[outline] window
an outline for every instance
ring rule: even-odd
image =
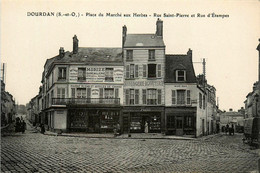
[[[127,53],[126,57],[126,60],[133,60],[133,50],[127,50],[126,55]]]
[[[184,70],[177,70],[176,73],[176,81],[186,81],[185,72]]]
[[[99,91],[99,98],[103,98],[104,97],[103,94],[103,88],[100,88]]]
[[[187,128],[193,128],[194,126],[194,122],[192,121],[194,121],[192,116],[185,116],[184,119],[184,127]]]
[[[135,89],[135,104],[139,104],[139,89]]]
[[[146,98],[147,100],[146,95],[146,89],[144,89],[142,90],[143,96],[142,101],[143,99],[143,104],[147,104],[147,102]]]
[[[199,93],[199,107],[202,108],[202,95],[203,94]]]
[[[65,98],[65,88],[57,88],[57,98]]]
[[[105,71],[105,81],[108,82],[113,82],[113,68],[106,68]]]
[[[147,75],[147,65],[145,63],[143,66],[143,77],[145,77],[146,79]]]
[[[177,104],[180,105],[185,104],[185,90],[177,90]]]
[[[86,98],[86,88],[77,88],[77,98]]]
[[[187,104],[191,104],[190,91],[191,90],[187,90]]]
[[[130,89],[130,105],[134,105],[134,89]]]
[[[203,109],[205,109],[205,95],[203,95]]]
[[[156,105],[156,89],[149,89],[147,90],[148,94],[147,103],[149,105]]]
[[[52,89],[51,93],[51,97],[50,98],[52,104],[52,98],[54,98],[54,91]]]
[[[66,80],[66,67],[59,67],[58,70],[58,80]]]
[[[172,104],[176,104],[176,91],[174,90],[172,90]]]
[[[119,98],[119,89],[117,87],[115,90],[115,98]]]
[[[78,68],[78,80],[81,81],[86,81],[86,68]]]
[[[161,104],[161,96],[162,92],[161,94],[161,89],[156,90],[158,91],[158,104]]]
[[[126,95],[125,99],[126,97],[125,103],[126,101],[126,105],[129,105],[129,99],[130,95],[129,97],[130,92],[129,94],[129,89],[126,89],[125,92],[125,97]]]
[[[157,77],[160,78],[161,76],[161,64],[158,64],[157,67],[158,67],[157,70],[158,68],[157,73]]]
[[[155,60],[155,50],[149,50],[149,60]]]
[[[148,64],[148,78],[156,78],[156,64]]]
[[[131,64],[130,67],[130,78],[134,78],[134,66],[135,68],[134,64]]]
[[[114,89],[112,88],[106,88],[104,89],[105,93],[105,98],[114,98]]]

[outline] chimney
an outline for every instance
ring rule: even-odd
[[[59,57],[62,58],[63,58],[65,53],[64,52],[64,48],[62,47],[60,47],[59,52]]]
[[[189,55],[190,58],[192,62],[192,51],[189,47],[189,49],[187,53],[188,57]]]
[[[73,54],[77,54],[78,52],[78,40],[76,35],[74,35],[73,40]]]
[[[159,36],[163,37],[163,21],[158,18],[157,22],[156,23],[156,35]]]
[[[231,112],[234,110],[231,108],[228,110]]]
[[[124,47],[124,44],[126,40],[127,30],[127,28],[125,24],[122,28],[122,47]]]

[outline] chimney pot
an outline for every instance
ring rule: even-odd
[[[63,52],[65,52],[63,47],[60,47],[59,52],[59,57],[62,58],[64,57],[65,53]]]
[[[122,47],[123,47],[126,40],[127,30],[127,28],[125,24],[122,28]]]
[[[78,40],[76,35],[74,35],[73,40],[73,54],[77,54],[78,52],[78,44],[79,40]]]

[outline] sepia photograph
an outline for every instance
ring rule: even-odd
[[[1,11],[0,29],[1,91],[1,173],[23,172],[28,173],[76,172],[94,172],[111,173],[122,172],[173,173],[177,172],[194,173],[260,173],[260,0],[198,0],[194,1],[162,0],[125,1],[113,0],[107,1],[73,0],[2,0],[0,5]]]

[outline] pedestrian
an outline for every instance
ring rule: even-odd
[[[148,133],[149,132],[148,123],[146,120],[145,125],[145,133]]]
[[[233,134],[232,133],[232,127],[233,126],[229,125],[229,135]],[[232,125],[233,125],[233,124],[232,123]]]
[[[225,128],[226,135],[228,133],[229,129],[229,124],[227,124]]]
[[[21,122],[19,117],[16,118],[15,127],[15,132],[20,132],[21,131],[20,126],[21,128]]]
[[[233,123],[231,129],[232,135],[234,135],[234,125]]]
[[[21,122],[21,132],[24,133],[25,132],[26,124],[23,119]]]
[[[45,129],[44,124],[42,124],[40,125],[41,129],[41,133],[44,134],[45,133]]]

